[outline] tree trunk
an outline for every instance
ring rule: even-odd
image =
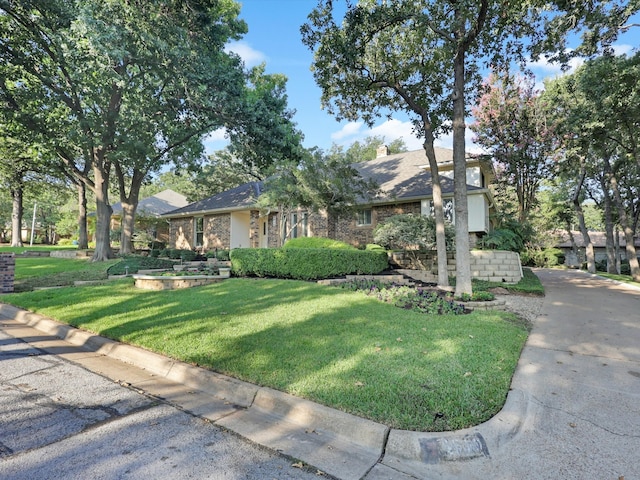
[[[77,182],[78,198],[78,249],[88,249],[88,241],[87,218],[87,210],[86,187],[82,181]]]
[[[438,286],[448,288],[449,284],[447,262],[447,256],[444,214],[439,170],[434,149],[434,138],[430,129],[425,128],[426,138],[424,145],[425,152],[429,162],[432,184],[432,188],[434,207],[434,212],[436,227],[436,240],[437,258],[438,280]]]
[[[18,186],[11,189],[12,199],[12,222],[11,247],[23,247],[22,236],[23,203],[23,190],[22,186]]]
[[[135,217],[139,199],[140,190],[145,174],[139,170],[135,168],[131,177],[128,196],[126,190],[126,177],[119,162],[115,162],[115,167],[116,175],[118,182],[120,201],[122,206],[121,223],[120,250],[120,254],[129,254],[133,252],[133,246],[132,237],[135,230]]]
[[[465,134],[465,99],[464,95],[465,77],[465,55],[463,51],[459,51],[454,60],[453,123],[453,148],[454,182],[455,221],[456,241],[456,282],[455,295],[459,297],[465,294],[472,294],[472,288],[470,266],[470,247],[469,242],[466,167]]]
[[[616,270],[616,251],[614,235],[614,225],[612,211],[612,204],[607,185],[606,184],[606,178],[603,176],[600,177],[600,183],[603,194],[604,220],[605,220],[606,247],[607,259],[607,273],[612,274],[616,274],[620,272]]]
[[[134,231],[135,219],[135,215],[137,207],[137,198],[136,201],[131,203],[121,201],[122,208],[121,221],[120,250],[120,254],[131,254],[134,250],[132,238]]]
[[[587,271],[590,273],[596,273],[594,249],[585,223],[583,210],[580,201],[580,195],[586,174],[586,169],[584,165],[581,165],[580,178],[572,199],[574,207],[579,223],[579,228],[581,232],[585,246],[585,252],[587,263]]]
[[[626,244],[625,248],[627,260],[629,261],[631,273],[634,281],[640,282],[640,266],[638,260],[634,242],[634,232],[630,225],[627,213],[619,189],[616,175],[608,168],[609,176],[609,180],[613,193],[613,197],[618,210],[619,221],[624,234]],[[608,164],[608,159],[605,163]]]
[[[92,261],[105,261],[112,257],[112,253],[110,245],[110,225],[111,215],[113,210],[109,203],[108,192],[109,188],[108,181],[108,173],[98,166],[94,166],[94,181],[95,187],[94,191],[96,198],[96,245]],[[102,165],[101,161],[95,165]]]

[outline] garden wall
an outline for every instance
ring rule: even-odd
[[[14,253],[0,253],[0,293],[12,293],[14,290],[15,258]]]
[[[519,254],[515,252],[496,250],[471,250],[470,255],[470,262],[471,276],[476,279],[504,283],[518,283],[523,277]],[[403,252],[393,252],[390,259],[391,263],[404,268],[423,271],[437,279],[437,257],[435,252],[422,252],[418,254],[418,263],[409,255]],[[447,256],[448,270],[450,276],[455,276],[456,265],[454,252],[448,252]]]

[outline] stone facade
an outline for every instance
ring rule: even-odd
[[[15,261],[15,257],[14,253],[0,253],[0,293],[12,293],[14,289]]]

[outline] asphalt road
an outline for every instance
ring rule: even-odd
[[[5,322],[0,322],[0,412],[0,478],[8,480],[99,479],[188,479],[317,479],[316,470],[306,471],[294,466],[297,462],[254,444],[203,419],[102,377],[55,355],[49,355],[10,335],[11,327]]]

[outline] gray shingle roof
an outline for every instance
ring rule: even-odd
[[[184,207],[167,212],[164,216],[180,216],[204,212],[224,210],[245,209],[254,206],[262,190],[262,182],[250,182],[237,187],[190,204]]]
[[[169,189],[167,189],[152,196],[140,200],[137,207],[137,215],[155,216],[159,216],[177,208],[186,206],[188,203],[186,196]],[[114,216],[122,214],[122,204],[119,202],[112,206]]]
[[[396,200],[406,200],[420,198],[428,198],[432,196],[432,178],[430,172],[421,167],[429,166],[424,149],[381,157],[354,165],[363,178],[374,179],[378,184],[383,192],[377,199],[376,203],[386,202]],[[439,164],[446,164],[452,162],[452,150],[441,148],[436,148],[436,159]],[[443,195],[453,193],[454,189],[453,179],[441,176],[441,182]],[[480,188],[468,185],[468,190],[476,190]]]
[[[432,197],[432,180],[429,171],[419,167],[427,166],[428,162],[424,150],[414,151],[390,155],[359,163],[353,165],[365,179],[373,178],[384,192],[376,198],[374,203],[385,203],[397,201],[406,201]],[[229,211],[254,207],[263,187],[263,182],[251,182],[166,213],[164,217],[176,217],[216,211]],[[436,160],[444,167],[452,162],[452,150],[443,148],[436,148]],[[442,176],[441,179],[443,195],[452,194],[454,190],[452,179]],[[480,189],[477,187],[468,185],[468,191]]]

